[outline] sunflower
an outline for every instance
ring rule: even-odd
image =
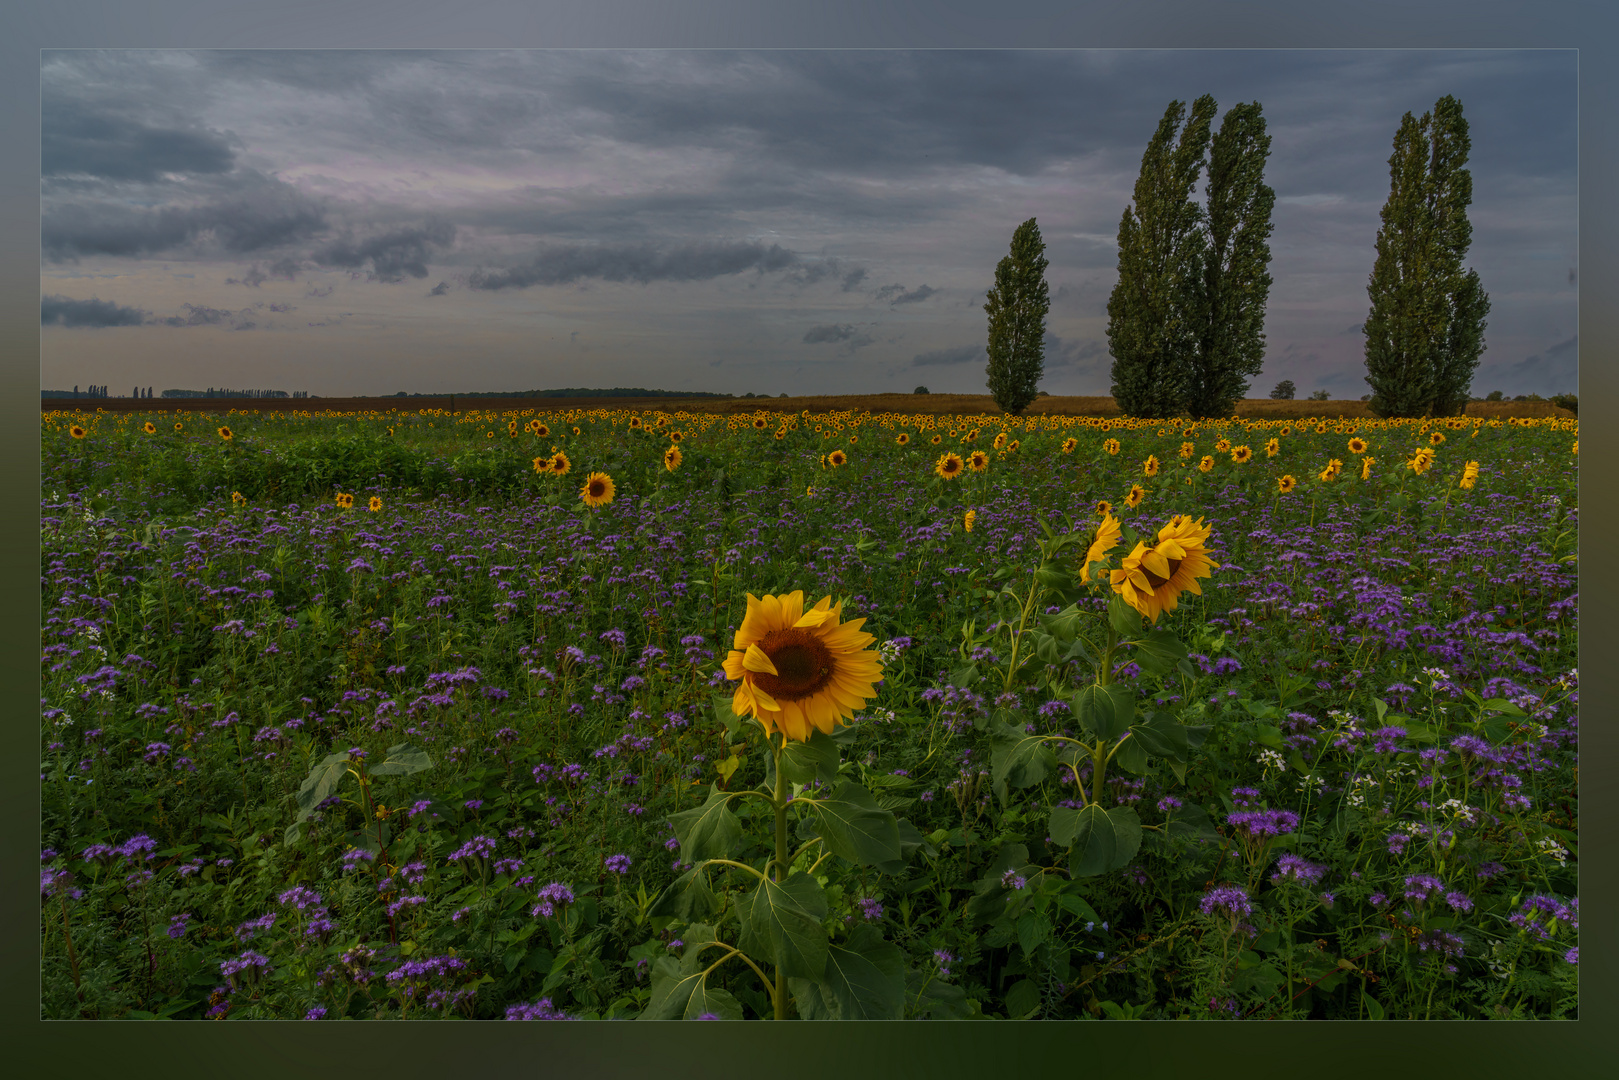
[[[1331,482],[1336,480],[1340,473],[1342,463],[1337,459],[1331,459],[1327,465],[1318,475],[1318,479],[1322,482]]]
[[[1160,464],[1157,458],[1153,455],[1149,455],[1143,466],[1145,476],[1150,477],[1155,476],[1159,470]]]
[[[853,445],[858,443],[858,438],[859,438],[857,434],[851,434],[849,440],[849,444]]]
[[[382,501],[380,497],[374,495],[369,500],[368,507],[371,512],[376,512],[382,510]]]
[[[936,446],[941,444],[943,436],[935,432],[930,441],[931,445]]]
[[[231,495],[233,506],[241,505],[245,505],[248,501],[246,497],[242,495],[239,491],[233,491]]]
[[[787,430],[786,428],[778,428],[774,434],[774,438],[779,441],[785,438]]]
[[[1229,440],[1222,438],[1215,443],[1215,449],[1217,453],[1225,453],[1229,451],[1231,447]]]
[[[1281,437],[1291,437],[1292,432],[1290,427],[1284,426],[1279,433]]]
[[[640,416],[636,415],[631,417],[629,421],[629,427],[633,430],[639,430],[643,429],[644,425]]]
[[[1121,536],[1121,524],[1110,512],[1105,513],[1103,521],[1098,524],[1084,558],[1080,573],[1080,581],[1090,581],[1090,567],[1105,560],[1107,554],[1119,543]]]
[[[343,509],[352,509],[354,498],[352,494],[337,493],[336,498],[336,504]]]
[[[1278,494],[1287,494],[1292,492],[1297,484],[1296,478],[1289,474],[1281,476],[1278,480]]]
[[[1279,453],[1280,449],[1279,439],[1273,438],[1266,443],[1265,452],[1268,457],[1274,457]]]
[[[1198,467],[1201,472],[1208,473],[1215,467],[1215,458],[1211,455],[1207,455],[1201,458]]]
[[[486,439],[492,439],[494,436],[494,432],[491,430],[486,431]]]
[[[1349,452],[1354,455],[1364,455],[1369,445],[1362,439],[1357,437],[1349,440],[1348,445]]]
[[[994,439],[992,445],[992,449],[999,451],[1005,446],[1009,437],[1008,432],[1003,430]]]
[[[1578,450],[1578,442],[1579,441],[1575,440],[1571,447],[1571,453],[1577,456]]]
[[[969,456],[967,464],[972,471],[979,472],[983,472],[987,469],[989,462],[989,458],[987,453],[983,451],[973,451]]]
[[[1117,455],[1120,451],[1121,447],[1118,440],[1111,438],[1103,442],[1103,448],[1109,455]]]
[[[964,441],[969,442],[975,441],[979,434],[979,428],[971,428],[964,437]]]
[[[574,425],[571,430],[573,435],[576,437],[581,435],[581,431],[580,426]]]
[[[1183,459],[1191,459],[1195,454],[1195,444],[1191,442],[1183,442],[1180,447],[1179,456]]]
[[[1212,568],[1220,565],[1209,558],[1204,545],[1211,531],[1200,518],[1194,522],[1189,516],[1177,515],[1158,532],[1158,542],[1149,547],[1145,542],[1138,543],[1133,551],[1122,560],[1121,567],[1110,574],[1111,588],[1152,623],[1162,613],[1176,609],[1179,595],[1186,591],[1202,595],[1196,578],[1211,576]]]
[[[827,462],[830,467],[840,467],[848,463],[849,457],[842,449],[833,451],[827,455]]]
[[[784,595],[747,596],[747,612],[724,664],[726,677],[739,681],[731,705],[737,716],[753,715],[770,735],[780,730],[786,740],[806,742],[814,729],[827,734],[866,705],[876,694],[874,683],[882,676],[872,635],[859,631],[865,619],[840,623],[841,605],[833,606],[829,595],[808,612],[804,611],[802,591]]]
[[[1106,500],[1099,500],[1096,504],[1094,508],[1095,513],[1104,517],[1111,515],[1112,511],[1112,506],[1110,502]]]
[[[910,441],[910,437],[908,433],[902,432],[896,437],[896,444],[903,447],[907,445]]]
[[[146,434],[150,435],[156,433],[157,429],[155,425],[149,421],[144,424],[143,429]]]
[[[1370,479],[1371,471],[1371,466],[1376,461],[1375,457],[1367,456],[1362,458],[1362,467],[1361,480],[1366,481]]]
[[[84,439],[87,434],[86,429],[76,424],[70,427],[69,434],[75,439]]]
[[[1234,447],[1231,451],[1231,456],[1233,461],[1240,464],[1248,462],[1252,456],[1252,451],[1247,445]]]
[[[1078,446],[1078,439],[1069,436],[1061,445],[1061,452],[1065,454],[1071,453]]]
[[[968,510],[965,515],[963,521],[965,533],[972,533],[976,517],[976,510]]]
[[[1435,459],[1435,455],[1432,449],[1424,447],[1417,450],[1413,457],[1408,463],[1408,467],[1420,476],[1431,467]]]
[[[1316,427],[1315,432],[1319,435],[1327,433],[1328,427],[1325,422],[1321,422]]]
[[[551,471],[552,462],[551,459],[542,456],[532,459],[533,468],[536,473],[543,474]]]
[[[542,438],[548,437],[550,433],[548,426],[536,420],[532,429],[535,435]]]
[[[1137,484],[1133,484],[1124,501],[1127,507],[1133,509],[1137,507],[1144,498],[1146,492],[1144,488]]]
[[[180,432],[183,430],[183,426],[182,422],[177,421],[174,425],[174,429],[176,432]]]
[[[1468,461],[1465,465],[1462,477],[1459,482],[1459,486],[1464,489],[1471,489],[1476,481],[1479,471],[1479,465],[1477,461]]]
[[[678,431],[671,431],[667,434],[672,443],[679,443],[683,437],[682,433]]]
[[[233,433],[228,426],[222,426],[217,429],[218,436],[223,440],[230,441],[233,437]]]
[[[674,472],[680,465],[682,461],[682,453],[677,446],[671,445],[664,453],[663,458],[663,462],[667,471]]]
[[[518,429],[518,425],[515,419],[508,421],[507,428],[509,434],[515,436]]]
[[[615,493],[614,482],[608,474],[600,472],[590,472],[580,492],[581,499],[592,509],[608,504],[613,500]]]
[[[567,474],[571,469],[571,462],[563,452],[555,452],[550,461],[550,471],[555,475],[559,477]]]
[[[1430,445],[1437,447],[1446,441],[1446,436],[1441,432],[1436,430],[1430,433],[1429,438]]]

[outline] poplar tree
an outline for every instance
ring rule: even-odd
[[[1008,255],[997,264],[994,287],[987,293],[988,335],[987,386],[997,405],[1007,414],[1019,416],[1036,397],[1043,368],[1045,321],[1050,306],[1048,286],[1043,277],[1049,261],[1043,256],[1044,244],[1034,218],[1030,218],[1015,230]]]
[[[1183,408],[1190,359],[1198,342],[1197,295],[1205,243],[1202,231],[1203,209],[1190,200],[1206,156],[1216,102],[1206,94],[1196,100],[1183,128],[1184,102],[1171,102],[1146,150],[1134,191],[1134,206],[1125,209],[1118,232],[1118,281],[1108,302],[1108,335],[1112,364],[1112,393],[1122,413],[1134,417],[1172,416]]]
[[[1201,274],[1194,282],[1197,341],[1187,364],[1183,406],[1193,418],[1227,417],[1263,368],[1265,307],[1272,280],[1266,269],[1271,257],[1269,243],[1275,194],[1262,180],[1271,145],[1259,102],[1238,104],[1227,112],[1212,142],[1207,178],[1206,241]]]
[[[1467,403],[1472,375],[1479,362],[1489,302],[1474,271],[1461,268],[1472,237],[1466,211],[1471,202],[1471,175],[1464,167],[1471,146],[1460,102],[1448,94],[1418,121],[1408,112],[1403,116],[1390,158],[1391,192],[1381,214],[1374,267],[1367,286],[1372,308],[1364,324],[1367,382],[1373,390],[1369,406],[1377,416],[1407,417],[1460,414]]]

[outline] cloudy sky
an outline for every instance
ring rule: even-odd
[[[1577,71],[1574,51],[444,51],[45,51],[42,55],[41,385],[272,388],[331,395],[624,386],[745,393],[983,392],[984,293],[1018,223],[1035,216],[1046,242],[1052,300],[1043,388],[1057,394],[1107,394],[1106,300],[1116,278],[1116,235],[1146,144],[1170,100],[1260,101],[1273,142],[1265,179],[1277,191],[1266,365],[1249,394],[1261,397],[1281,378],[1343,398],[1365,394],[1361,330],[1393,135],[1405,111],[1420,115],[1447,93],[1460,98],[1471,130],[1473,266],[1493,303],[1475,394],[1573,391],[1577,372]]]

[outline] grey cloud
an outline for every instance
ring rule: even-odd
[[[230,277],[225,278],[225,284],[239,284],[252,287],[259,287],[263,281],[269,280],[269,276],[260,270],[256,262],[241,279]]]
[[[1070,368],[1083,373],[1092,373],[1102,370],[1110,361],[1106,343],[1096,340],[1085,341],[1067,340],[1047,332],[1044,338],[1044,367],[1048,370],[1056,368]]]
[[[230,172],[235,159],[227,136],[211,131],[154,127],[110,114],[98,113],[80,103],[47,96],[42,105],[41,174],[46,177],[85,175],[120,181],[155,181],[169,174],[216,174]]]
[[[183,304],[188,314],[184,316],[173,316],[156,320],[156,324],[174,327],[187,327],[207,325],[219,325],[234,317],[234,313],[228,310],[219,309],[189,304]]]
[[[841,284],[842,291],[847,292],[854,291],[864,280],[867,276],[867,271],[864,267],[851,270],[843,276]]]
[[[284,303],[272,303],[268,305],[270,311],[278,313],[285,313],[296,309],[293,305]]]
[[[981,344],[975,344],[930,351],[918,354],[913,359],[912,367],[942,366],[972,363],[987,363],[987,348]]]
[[[310,284],[307,288],[305,294],[306,298],[312,298],[316,299],[330,296],[335,290],[335,286],[329,285],[319,285]]]
[[[454,243],[456,228],[447,221],[434,218],[423,225],[393,229],[359,241],[346,235],[312,254],[312,258],[322,265],[349,268],[360,268],[370,261],[373,277],[384,282],[400,281],[405,273],[419,279],[428,276],[427,260],[433,249],[447,247]]]
[[[872,298],[879,303],[887,301],[890,297],[904,292],[904,286],[898,283],[881,287],[872,294]]]
[[[916,303],[924,300],[938,291],[927,285],[923,284],[916,289],[898,294],[890,300],[890,307],[902,304]]]
[[[1552,373],[1554,380],[1565,380],[1577,376],[1578,358],[1578,334],[1564,340],[1546,349],[1543,354],[1534,354],[1506,367],[1504,372],[1506,376],[1519,378],[1527,376],[1543,377]]]
[[[1347,328],[1344,332],[1344,334],[1349,335],[1362,334],[1364,329],[1363,323],[1358,323]]]
[[[855,336],[855,328],[850,324],[824,324],[813,327],[804,334],[802,342],[807,344],[830,343],[840,342],[848,340]]]
[[[324,208],[285,183],[262,177],[241,191],[198,206],[139,211],[120,204],[101,202],[58,204],[47,209],[42,224],[42,247],[50,258],[65,259],[85,255],[137,256],[168,251],[188,243],[211,239],[232,254],[250,253],[309,238],[327,229]]]
[[[614,282],[699,281],[740,273],[752,269],[765,272],[801,267],[801,257],[776,245],[744,242],[692,242],[664,248],[649,244],[623,245],[559,245],[546,249],[529,263],[502,271],[475,271],[467,281],[471,288],[491,290],[565,284],[589,278]]]
[[[78,300],[59,295],[46,295],[41,300],[41,325],[57,325],[67,327],[98,328],[144,324],[146,314],[140,310],[93,298],[89,300]]]
[[[445,295],[450,291],[449,282],[441,280],[436,286],[429,291],[428,295],[433,296],[440,296]]]

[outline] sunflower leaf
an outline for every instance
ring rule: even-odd
[[[432,762],[426,752],[403,742],[389,748],[385,760],[368,770],[370,775],[409,775],[432,768]]]
[[[1177,722],[1170,713],[1156,711],[1148,721],[1131,724],[1130,733],[1145,752],[1157,756],[1179,760],[1184,758],[1188,749],[1188,730]]]
[[[852,1020],[875,1019],[902,1019],[905,1000],[905,964],[903,955],[897,946],[884,940],[876,929],[868,925],[855,927],[846,942],[829,946],[824,975],[817,985],[819,1004],[825,1009],[828,1019]],[[795,998],[804,1001],[795,988]]]
[[[1127,603],[1121,595],[1115,593],[1110,600],[1108,618],[1114,630],[1125,637],[1134,637],[1140,634],[1142,629],[1141,613]]]
[[[1135,712],[1135,697],[1127,685],[1115,683],[1104,686],[1095,683],[1077,689],[1073,696],[1073,712],[1083,727],[1100,738],[1111,741],[1119,738],[1130,726]]]
[[[722,1019],[741,1020],[744,1011],[736,998],[723,989],[708,986],[706,973],[699,973],[682,976],[677,962],[671,957],[660,957],[653,968],[650,1002],[638,1019],[651,1020],[678,1019],[696,1019],[706,1014],[713,1014]]]
[[[649,915],[656,917],[672,917],[688,923],[710,916],[719,910],[719,903],[707,882],[707,866],[695,866],[666,888],[649,910]]]
[[[1008,785],[1020,788],[1028,787],[1045,779],[1056,766],[1056,757],[1042,737],[1027,735],[1018,729],[1003,724],[1000,730],[1003,739],[997,743],[992,756],[992,784],[997,796],[1005,803],[1008,799]]]
[[[1070,860],[1070,872],[1074,878],[1091,876],[1122,867],[1132,859],[1139,848],[1141,837],[1140,821],[1134,810],[1128,807],[1117,807],[1105,811],[1095,803],[1076,812]]]
[[[827,912],[827,902],[820,886],[806,874],[794,871],[783,883],[763,879],[753,891],[740,899],[738,909],[742,924],[738,946],[756,961],[768,961],[780,968],[785,975],[819,981],[825,971],[829,947],[827,934],[821,923]]]
[[[835,783],[838,776],[840,747],[830,735],[814,728],[807,742],[788,741],[781,758],[783,775],[792,783],[807,784],[817,779],[827,784]]]
[[[1162,676],[1173,669],[1177,663],[1188,656],[1188,649],[1173,632],[1165,628],[1154,628],[1143,638],[1135,641],[1131,657],[1145,673]]]
[[[811,802],[810,806],[820,826],[820,833],[828,849],[858,865],[867,866],[894,861],[901,857],[900,837],[895,816],[882,808],[865,788],[851,781],[845,781],[836,788],[830,798]]]
[[[669,819],[674,828],[681,847],[681,859],[692,864],[706,859],[728,857],[741,838],[740,820],[728,809],[728,803],[736,794],[722,791],[713,785],[709,798],[703,805],[670,815]]]

